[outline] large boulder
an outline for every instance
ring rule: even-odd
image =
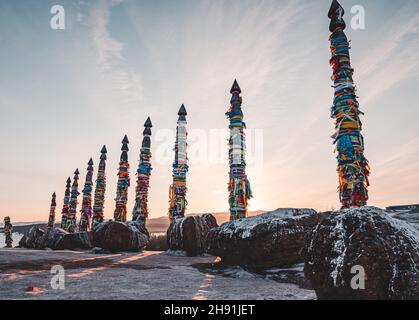
[[[207,235],[210,230],[218,226],[216,219],[212,214],[205,214],[201,216],[189,216],[172,221],[167,232],[167,242],[169,250],[178,251],[185,251],[188,256],[196,256],[204,253],[205,247],[205,240]]]
[[[24,235],[21,239],[19,243],[19,247],[25,248],[36,249],[42,249],[43,238],[45,234],[44,230],[36,226],[32,226],[29,230],[27,234]]]
[[[45,233],[42,239],[42,244],[41,242],[42,247],[47,248],[55,249],[62,241],[64,237],[69,233],[63,229],[59,228],[48,228]]]
[[[207,236],[206,243],[206,251],[213,255],[221,257],[222,263],[226,264],[237,265],[260,268],[265,268],[281,266],[288,266],[303,262],[303,257],[300,252],[304,246],[304,237],[318,223],[320,216],[312,209],[279,209],[275,211],[252,217],[227,222],[217,228],[210,230]]]
[[[75,233],[69,233],[63,237],[62,241],[61,242],[57,244],[56,250],[61,250],[65,249],[69,250],[82,249],[91,249],[94,247],[92,243],[92,232],[77,232]]]
[[[305,275],[311,282],[319,299],[419,299],[419,236],[416,230],[404,222],[391,218],[384,210],[373,207],[364,207],[362,208],[346,209],[333,213],[322,221],[318,225],[307,238],[305,250]],[[355,284],[362,285],[362,271],[361,266],[365,272],[365,289],[359,289]]]
[[[112,252],[129,251],[135,252],[142,251],[147,244],[149,239],[149,234],[146,228],[139,223],[131,221],[127,222],[105,221],[96,226],[92,235],[93,245],[95,246]]]
[[[89,249],[93,248],[92,241],[92,237],[91,232],[82,232],[70,233],[60,228],[49,228],[46,233],[43,239],[43,246],[55,250],[66,250],[85,249]]]
[[[83,233],[70,233],[60,228],[50,228],[46,229],[46,231],[38,227],[33,226],[26,235],[24,235],[19,243],[20,247],[36,249],[42,249],[49,248],[55,250],[63,250],[86,249],[90,249],[93,247],[91,243],[91,233],[81,232]]]

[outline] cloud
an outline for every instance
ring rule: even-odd
[[[417,35],[419,26],[419,13],[410,9],[410,3],[402,8],[386,25],[389,29],[383,40],[374,43],[375,46],[361,62],[357,68],[358,72],[358,76],[363,85],[368,90],[363,90],[362,99],[362,103],[366,104],[370,103],[382,93],[396,85],[410,78],[419,74],[419,61],[417,53],[419,49],[419,44],[416,37],[408,38],[411,36]],[[416,13],[412,16],[408,16],[411,11]]]
[[[110,17],[112,8],[113,8],[123,3],[123,0],[100,0],[94,4],[90,14],[90,21],[92,21],[91,33],[97,56],[97,62],[105,78],[109,80],[112,87],[120,97],[120,103],[119,107],[128,106],[138,106],[142,100],[142,83],[140,75],[129,69],[125,62],[123,54],[124,44],[111,37],[109,30]]]

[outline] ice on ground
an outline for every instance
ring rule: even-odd
[[[239,269],[233,269],[229,271],[235,276],[228,277],[199,271],[193,264],[211,263],[215,261],[216,257],[191,257],[169,256],[163,252],[153,252],[110,254],[93,255],[86,252],[68,251],[47,251],[20,249],[0,249],[0,299],[88,299],[160,299],[167,300],[174,299],[187,300],[194,299],[201,300],[205,299],[222,300],[230,299],[234,300],[267,299],[271,300],[292,299],[312,300],[316,298],[313,290],[302,289],[295,284],[278,282],[270,279],[251,276]],[[61,264],[65,270],[65,290],[55,290],[51,288],[51,280],[54,275],[50,273],[51,266]],[[26,292],[30,283],[38,290],[31,292]]]
[[[169,249],[165,251],[165,254],[169,256],[173,256],[186,257],[187,255],[186,251],[180,250],[173,250]]]

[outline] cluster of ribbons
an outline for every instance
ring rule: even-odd
[[[104,206],[106,186],[106,176],[105,172],[106,168],[107,151],[106,146],[103,146],[101,153],[97,176],[96,185],[94,196],[93,215],[91,229],[93,230],[97,224],[103,222],[104,218]]]
[[[175,150],[175,160],[172,166],[172,172],[173,182],[169,189],[169,219],[173,220],[184,217],[187,204],[186,195],[187,191],[186,182],[186,176],[189,168],[187,162],[188,161],[187,154],[187,132],[186,127],[187,123],[186,118],[187,112],[183,104],[178,113],[179,116],[177,126],[176,138],[174,152]]]
[[[56,201],[56,193],[54,192],[52,196],[51,202],[50,209],[49,217],[47,226],[48,228],[52,228],[54,225],[55,221],[55,217]]]
[[[83,196],[81,212],[81,215],[79,223],[79,231],[82,232],[88,231],[90,228],[90,223],[92,216],[92,203],[93,173],[94,169],[93,168],[93,159],[89,159],[86,177],[84,187],[82,191]]]
[[[333,70],[332,80],[334,81],[334,86],[335,91],[333,105],[331,108],[331,117],[335,119],[335,124],[336,132],[332,137],[336,145],[338,165],[339,185],[340,200],[343,208],[366,205],[368,198],[368,185],[369,167],[367,159],[364,156],[364,142],[361,134],[362,124],[359,117],[362,113],[359,109],[359,104],[357,100],[356,91],[352,76],[354,71],[351,67],[349,49],[349,42],[343,30],[347,27],[343,19],[344,9],[337,1],[333,1],[328,15],[331,20],[330,27],[331,34],[330,39],[331,46],[330,47],[332,56],[330,60],[330,64]]]
[[[140,160],[139,165],[137,171],[137,178],[136,195],[135,204],[133,210],[133,220],[145,225],[148,217],[148,193],[150,177],[152,169],[150,161],[151,159],[151,130],[152,124],[150,118],[148,118],[144,125],[143,138],[142,145],[140,153]]]
[[[78,200],[77,199],[80,193],[79,194],[78,190],[79,170],[77,168],[74,174],[73,183],[71,187],[71,192],[69,205],[65,228],[68,232],[72,233],[76,231],[77,226],[77,222],[76,220]]]
[[[62,229],[66,229],[68,215],[70,199],[71,191],[71,180],[69,176],[66,182],[66,186],[64,198],[63,203],[62,213],[61,226]]]
[[[245,137],[244,133],[245,125],[243,121],[243,114],[241,106],[242,102],[242,98],[240,96],[241,90],[236,80],[231,90],[232,95],[230,108],[226,114],[230,122],[229,155],[229,163],[230,167],[228,188],[229,194],[230,220],[245,218],[247,214],[248,201],[252,196],[250,185],[245,172],[246,167],[245,156]]]
[[[122,152],[119,164],[118,179],[117,185],[117,189],[115,201],[116,201],[116,205],[114,213],[114,221],[125,222],[127,218],[127,211],[128,189],[130,185],[129,169],[128,156],[128,144],[129,142],[126,134],[122,142]]]
[[[12,248],[13,242],[12,234],[13,228],[9,215],[4,218],[4,225],[5,243],[7,248]]]

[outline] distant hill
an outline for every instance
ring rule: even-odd
[[[147,223],[147,228],[150,233],[165,233],[169,225],[168,216],[161,216],[163,217],[149,219]],[[13,231],[24,234],[24,233],[28,232],[30,228],[34,225],[41,228],[46,228],[46,222],[35,221],[37,222],[23,222],[13,223]],[[215,212],[217,213],[212,213],[217,220],[218,224],[220,225],[225,222],[229,220],[229,212]],[[249,211],[249,216],[253,216],[261,214],[266,211],[259,210],[257,211]],[[0,232],[3,232],[3,228],[0,226]],[[202,215],[200,214],[190,214],[191,216],[198,215]],[[60,226],[57,223],[56,226]]]

